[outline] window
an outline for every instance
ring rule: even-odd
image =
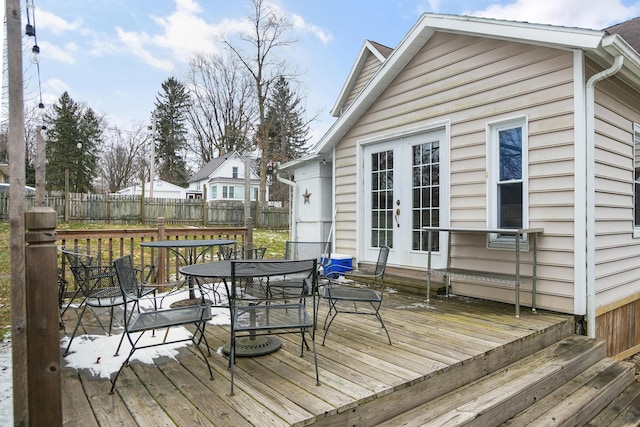
[[[489,128],[489,188],[489,202],[490,222],[492,227],[503,228],[526,228],[528,207],[527,168],[527,153],[528,149],[526,119],[522,118],[499,123],[491,124]],[[493,240],[505,238],[508,236],[492,236]]]
[[[253,192],[253,196],[252,200],[257,201],[258,199],[259,187],[254,187],[252,188]]]
[[[211,195],[210,199],[217,199],[217,185],[212,185],[210,189],[211,191]]]
[[[394,165],[393,150],[377,152],[371,154],[371,214],[371,220],[370,243],[371,247],[379,247],[383,245],[393,247],[393,238],[394,190]]]
[[[640,124],[634,124],[634,237],[640,237]]]
[[[238,179],[238,167],[233,167],[232,170],[232,178],[234,179]]]
[[[222,198],[225,199],[232,199],[234,198],[235,188],[234,186],[223,186],[222,189],[223,189],[223,193]]]
[[[425,226],[440,226],[440,140],[434,140],[413,146],[412,183],[412,249],[424,251],[428,249],[428,233],[421,228]],[[439,233],[432,233],[432,251],[439,251]]]

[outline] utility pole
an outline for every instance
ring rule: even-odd
[[[10,233],[11,309],[12,333],[13,398],[14,426],[29,426],[28,353],[26,283],[25,260],[25,177],[24,119],[23,106],[22,34],[20,0],[5,0],[7,50],[9,124],[8,135],[9,173],[10,189],[9,193],[11,202],[9,209]]]
[[[47,130],[45,126],[36,126],[36,155],[35,178],[35,186],[36,190],[35,201],[35,206],[42,207],[46,205],[45,200],[46,162],[46,147],[43,133]]]

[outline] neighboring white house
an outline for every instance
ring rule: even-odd
[[[153,189],[151,189],[151,183],[147,181],[144,185],[144,193],[145,197],[163,198],[186,199],[187,189],[162,180],[154,180],[153,185]],[[117,194],[126,195],[142,195],[142,187],[139,183],[132,186],[125,188],[117,192]]]
[[[202,198],[206,188],[206,197],[207,201],[216,200],[231,200],[244,201],[245,177],[245,161],[243,157],[236,152],[233,152],[211,160],[190,179],[187,194],[187,198]],[[250,200],[254,201],[257,200],[259,192],[259,176],[254,169],[250,166]],[[269,187],[267,184],[266,198],[267,202],[269,198]]]

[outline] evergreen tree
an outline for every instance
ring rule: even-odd
[[[68,93],[64,92],[56,104],[52,106],[52,116],[48,120],[51,124],[48,134],[47,149],[47,190],[60,191],[65,190],[65,172],[69,171],[70,192],[88,192],[93,190],[93,180],[97,172],[97,164],[102,136],[100,121],[91,108],[84,108],[73,100]]]
[[[187,133],[186,124],[190,96],[186,87],[174,77],[169,77],[162,85],[162,92],[157,95],[155,104],[156,110],[157,136],[158,143],[156,151],[157,159],[157,172],[159,179],[181,186],[187,186],[188,176],[184,154],[187,143],[186,137]]]
[[[307,124],[304,120],[305,110],[299,97],[290,89],[289,84],[285,78],[281,76],[275,83],[267,103],[267,112],[264,124],[267,128],[264,132],[268,138],[265,151],[261,160],[267,162],[267,172],[271,180],[270,200],[288,201],[288,187],[282,185],[275,177],[278,164],[302,157],[307,151],[306,143],[309,139],[309,129]]]

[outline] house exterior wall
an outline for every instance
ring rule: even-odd
[[[331,177],[331,164],[324,164],[320,161],[310,162],[295,171],[295,185],[293,197],[298,200],[297,208],[292,211],[292,223],[296,223],[295,234],[291,236],[292,240],[307,241],[326,241],[331,238],[330,233],[332,220]]]
[[[345,108],[352,103],[356,96],[361,92],[363,88],[371,79],[373,75],[377,72],[381,65],[380,60],[373,54],[369,52],[363,66],[360,74],[356,80],[353,87],[350,92],[345,103]]]
[[[640,292],[640,270],[637,265],[640,254],[640,237],[634,237],[634,168],[633,125],[640,122],[640,94],[615,79],[607,79],[596,85],[595,102],[595,177],[595,217],[596,225],[595,246],[596,308],[606,306]]]
[[[475,37],[436,32],[336,146],[335,157],[335,201],[338,208],[336,228],[336,251],[357,256],[358,183],[357,176],[358,141],[436,123],[450,123],[450,225],[462,227],[486,227],[488,223],[487,196],[487,123],[526,115],[529,132],[529,227],[543,227],[545,231],[539,243],[538,264],[538,307],[567,312],[573,312],[574,195],[573,190],[574,161],[573,142],[574,138],[573,53],[568,51]],[[512,256],[506,252],[487,248],[484,239],[472,240],[465,236],[465,241],[454,239],[453,265],[463,263],[465,268],[484,270],[489,263],[495,271],[513,272]],[[455,293],[513,302],[514,298],[512,287],[458,283],[455,288]],[[531,254],[525,254],[524,275],[530,271]],[[522,298],[525,305],[529,299],[525,289]]]

